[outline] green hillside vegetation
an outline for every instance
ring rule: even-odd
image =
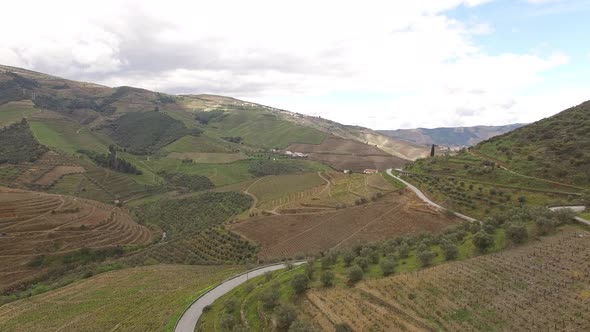
[[[180,153],[191,152],[214,153],[229,153],[233,151],[233,150],[229,144],[223,141],[218,141],[205,135],[195,136],[188,135],[183,137],[176,141],[164,147],[162,150],[169,152],[175,152]]]
[[[464,223],[438,235],[427,233],[400,237],[374,244],[360,245],[348,250],[327,252],[320,257],[308,261],[308,265],[269,274],[254,279],[238,287],[215,302],[199,322],[198,331],[222,331],[228,326],[235,329],[244,328],[244,323],[253,330],[264,330],[273,324],[271,317],[280,320],[286,307],[295,306],[290,309],[292,319],[287,322],[286,330],[297,320],[306,321],[309,317],[296,308],[305,301],[305,293],[312,289],[343,289],[351,292],[356,283],[365,279],[380,279],[396,274],[412,272],[447,262],[464,260],[486,254],[498,252],[508,247],[520,246],[532,240],[537,236],[551,235],[557,232],[557,228],[571,221],[571,214],[567,212],[555,212],[542,208],[535,209],[518,208],[496,214],[489,218],[484,225]]]
[[[245,268],[238,266],[206,266],[156,265],[119,270],[75,282],[59,290],[50,292],[9,304],[0,307],[0,331],[34,331],[55,330],[88,331],[134,330],[141,331],[172,331],[176,320],[183,310],[195,298],[218,283],[234,274],[241,272]]]
[[[209,189],[214,187],[214,185],[207,177],[198,175],[190,175],[179,173],[169,173],[162,171],[157,174],[164,178],[166,182],[173,186],[185,188],[189,190],[195,191],[199,191]]]
[[[117,171],[131,174],[140,175],[143,173],[129,162],[121,158],[117,157],[117,148],[113,145],[109,145],[109,154],[102,154],[87,150],[78,150],[78,152],[87,156],[97,164],[97,165]]]
[[[282,160],[257,160],[249,165],[248,171],[252,174],[257,177],[269,175],[280,175],[298,173],[303,172],[310,171],[314,170],[311,164],[306,163],[302,161],[284,159]]]
[[[75,154],[79,149],[88,150],[103,153],[107,152],[109,144],[113,144],[111,140],[96,133],[91,131],[86,127],[84,127],[77,122],[66,118],[46,118],[40,119],[32,118],[30,122],[31,129],[38,140],[43,144],[53,149],[71,154]]]
[[[150,154],[186,135],[200,135],[199,129],[187,129],[183,123],[161,112],[133,112],[125,114],[113,122],[101,128],[101,131],[113,139],[119,145],[123,147],[132,153],[139,154]]]
[[[490,213],[504,210],[508,207],[524,205],[529,206],[564,205],[580,203],[582,199],[580,189],[519,175],[501,168],[494,162],[466,152],[462,152],[456,155],[448,157],[444,156],[418,160],[404,167],[404,177],[423,191],[434,200],[451,209],[476,218],[484,218]]]
[[[222,223],[234,215],[240,214],[251,206],[252,202],[252,198],[247,195],[235,192],[208,192],[192,197],[180,199],[165,199],[138,207],[134,210],[139,219],[144,222],[156,224],[166,231],[170,238],[184,235],[188,232],[202,230],[211,226],[217,225]]]
[[[6,163],[17,164],[24,162],[32,162],[36,160],[44,153],[49,150],[45,146],[41,145],[34,137],[25,118],[20,121],[4,128],[0,129],[0,157],[0,164]]]
[[[275,114],[253,107],[240,110],[230,110],[224,113],[223,117],[219,117],[207,125],[205,130],[215,134],[219,137],[241,137],[244,143],[255,146],[267,148],[283,148],[292,143],[298,143],[319,144],[324,140],[327,135],[325,133],[313,128],[299,125],[281,118]]]
[[[32,103],[28,101],[24,101],[20,102],[11,102],[1,105],[0,106],[0,127],[6,126],[12,123],[20,121],[22,118],[26,118],[33,114],[39,112],[39,110],[35,109]]]
[[[474,148],[475,152],[482,154],[504,165],[513,170],[527,175],[544,178],[586,187],[590,187],[590,134],[590,100],[577,106],[566,110],[556,115],[536,122],[500,136],[495,137],[481,143]]]

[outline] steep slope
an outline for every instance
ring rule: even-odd
[[[319,144],[329,135],[350,139],[366,144],[374,145],[391,155],[407,160],[413,160],[427,155],[428,149],[400,140],[391,138],[366,128],[343,125],[332,121],[291,112],[228,97],[209,95],[188,95],[174,96],[131,87],[112,88],[94,84],[68,80],[23,69],[0,65],[0,105],[11,102],[31,100],[38,109],[47,110],[77,122],[92,129],[111,124],[126,113],[137,113],[159,111],[183,123],[188,128],[198,128],[204,126],[195,120],[195,112],[222,111],[226,113],[218,122],[203,127],[207,135],[218,138],[227,137],[240,137],[243,143],[256,148],[283,148],[293,143]]]
[[[504,165],[513,170],[524,174],[587,187],[590,186],[590,100],[553,116],[525,126],[503,135],[492,138],[479,144],[474,148],[473,152],[490,158]]]
[[[433,144],[454,147],[472,146],[482,141],[513,130],[524,125],[522,124],[510,124],[503,126],[484,126],[462,127],[445,127],[428,129],[428,128],[405,129],[389,130],[379,130],[380,133],[390,137],[401,139],[420,145],[429,145]]]

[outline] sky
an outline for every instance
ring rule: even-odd
[[[590,0],[509,0],[309,1],[218,0],[214,1],[108,1],[38,1],[21,0],[4,2],[0,24],[0,63],[34,70],[72,79],[114,86],[128,85],[169,93],[209,93],[230,96],[275,107],[375,129],[486,125],[533,122],[590,99]]]

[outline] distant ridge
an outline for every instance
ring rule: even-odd
[[[506,133],[523,126],[524,124],[516,123],[518,124],[512,124],[500,126],[486,126],[456,127],[424,128],[389,130],[379,130],[380,133],[393,138],[402,139],[415,144],[422,145],[429,145],[433,144],[452,147],[460,147],[476,145],[480,142],[488,139],[492,137]]]

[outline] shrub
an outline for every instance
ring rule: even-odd
[[[494,241],[493,237],[489,234],[483,231],[479,231],[473,235],[473,243],[477,249],[481,252],[484,252],[493,245]]]
[[[224,303],[223,303],[225,311],[229,313],[233,313],[236,311],[238,303],[236,301],[233,297],[224,301]]]
[[[363,278],[363,271],[359,266],[355,265],[351,267],[348,272],[348,280],[353,283],[359,281]]]
[[[409,256],[410,248],[408,244],[404,242],[402,242],[398,247],[398,254],[400,258],[406,258]]]
[[[429,266],[432,262],[435,256],[435,253],[431,251],[429,247],[425,245],[422,244],[417,248],[416,255],[422,266]]]
[[[516,243],[522,243],[526,240],[528,236],[528,232],[525,224],[521,222],[513,222],[505,225],[506,236],[513,242]]]
[[[281,304],[275,311],[275,317],[278,328],[284,330],[288,329],[293,322],[297,316],[295,308],[289,304]]]
[[[296,294],[300,294],[304,292],[307,288],[309,282],[309,278],[304,274],[296,274],[292,279],[290,283]]]
[[[455,243],[448,239],[447,239],[442,242],[441,247],[446,260],[453,260],[457,258],[458,254],[458,249]]]
[[[324,287],[329,287],[333,285],[334,280],[335,276],[334,272],[327,270],[329,271],[325,271],[321,274],[320,279]]]
[[[387,258],[382,261],[380,265],[382,272],[384,276],[388,276],[394,273],[395,267],[395,260],[394,262],[391,258]]]
[[[357,267],[358,266],[364,271],[366,271],[367,270],[369,266],[369,262],[367,258],[365,257],[357,257],[354,259],[354,263]]]
[[[225,314],[224,314],[221,319],[220,322],[221,327],[223,331],[230,331],[234,328],[236,324],[236,320],[233,315]]]
[[[354,260],[356,256],[354,252],[350,250],[348,250],[342,254],[344,265],[347,267],[351,266],[351,265]]]
[[[273,308],[277,306],[279,303],[280,294],[278,290],[273,287],[269,289],[260,295],[260,299],[263,303],[263,307],[268,310]]]

